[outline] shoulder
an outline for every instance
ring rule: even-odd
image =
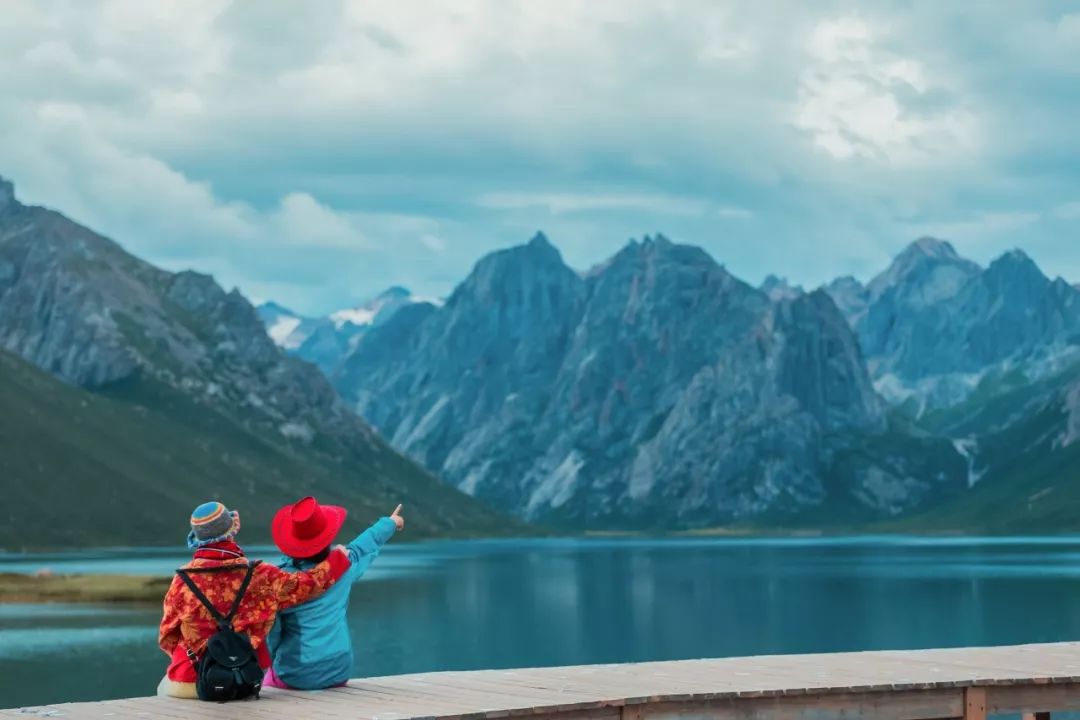
[[[174,574],[166,594],[167,598],[175,595],[183,590],[185,586],[182,580],[178,574]]]

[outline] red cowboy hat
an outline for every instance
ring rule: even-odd
[[[326,505],[320,505],[314,497],[308,496],[291,505],[281,508],[275,515],[272,522],[272,537],[278,548],[285,554],[294,558],[304,558],[316,556],[330,545],[341,528],[347,515],[347,510],[341,507]]]

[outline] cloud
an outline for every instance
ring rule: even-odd
[[[272,295],[307,313],[346,306],[395,282],[429,295],[445,295],[480,255],[545,229],[577,267],[588,267],[631,237],[657,231],[701,245],[746,278],[777,272],[810,287],[839,272],[870,273],[923,224],[978,239],[1022,233],[1021,243],[1043,248],[1043,264],[1080,268],[1080,251],[1060,242],[1046,218],[1023,217],[1080,197],[1080,146],[1074,131],[1077,16],[1045,3],[999,3],[977,17],[948,3],[738,2],[723,0],[550,0],[544,3],[491,0],[440,3],[327,0],[297,11],[290,1],[106,0],[99,2],[9,0],[0,14],[0,97],[0,173],[15,179],[21,197],[57,207],[170,269],[193,264],[254,295]]]
[[[1057,206],[1054,210],[1054,215],[1060,219],[1069,220],[1080,220],[1080,201],[1071,201]]]
[[[356,221],[323,205],[307,193],[298,192],[289,194],[282,199],[280,206],[268,219],[268,232],[289,243],[317,247],[341,247],[363,249],[370,248]]]
[[[926,94],[932,87],[921,63],[911,58],[895,55],[884,46],[883,32],[861,19],[845,17],[821,21],[813,29],[809,42],[811,64],[801,73],[795,126],[811,135],[816,146],[835,158],[842,160],[857,157],[886,162],[940,161],[940,155],[973,150],[977,131],[975,119],[962,108],[920,109],[911,99]]]
[[[420,237],[420,243],[433,252],[440,254],[445,253],[447,248],[445,240],[437,236],[429,234],[425,234]]]
[[[1080,13],[1071,13],[1055,18],[1041,18],[1031,19],[1008,37],[1008,41],[1022,54],[1034,59],[1045,69],[1071,74],[1080,73]]]
[[[689,215],[705,215],[714,206],[707,201],[694,198],[675,197],[655,194],[523,193],[488,193],[478,197],[477,204],[483,208],[503,209],[542,208],[553,214],[584,212],[603,210],[643,210],[660,214]],[[718,214],[726,216],[744,216],[749,212],[736,208],[718,208]]]

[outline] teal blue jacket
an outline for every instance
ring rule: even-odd
[[[322,595],[306,603],[280,612],[266,641],[273,659],[273,670],[280,679],[293,688],[308,690],[330,687],[343,683],[350,678],[353,665],[353,650],[346,616],[352,584],[361,577],[397,529],[392,518],[383,517],[347,545],[351,566],[347,574]],[[277,563],[280,568],[293,572],[309,569],[314,564],[304,562],[296,563],[290,558],[284,557]]]

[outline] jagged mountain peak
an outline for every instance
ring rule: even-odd
[[[546,265],[566,267],[560,252],[542,232],[538,232],[526,243],[494,251],[481,258],[476,264],[470,276],[476,275],[478,271],[496,267],[507,267],[521,264],[528,265]]]
[[[908,254],[919,254],[939,259],[960,259],[959,255],[952,244],[948,241],[930,236],[922,236],[911,243],[901,254],[901,256]]]
[[[550,248],[554,249],[554,245],[550,241],[546,234],[542,231],[538,230],[531,238],[527,244],[527,246],[537,249],[543,249]]]
[[[854,281],[837,280],[826,287],[859,335],[859,340],[879,389],[895,402],[913,398],[928,408],[960,402],[975,386],[980,376],[1005,363],[1026,363],[1029,359],[1071,352],[1080,334],[1080,295],[1066,281],[1052,281],[1023,250],[1013,250],[998,257],[985,268],[958,255],[950,243],[933,238],[920,238],[900,253],[898,257],[861,292]],[[1037,374],[1043,371],[1040,366],[1025,370]]]
[[[982,283],[1003,297],[1022,299],[1026,302],[1033,301],[1034,297],[1031,293],[1039,292],[1052,285],[1052,281],[1026,253],[1017,248],[1001,255],[992,261],[982,276]]]
[[[653,263],[658,262],[700,267],[712,271],[727,272],[708,252],[699,246],[675,242],[661,234],[643,236],[641,240],[632,239],[616,254],[593,270],[592,274],[598,274],[610,269],[630,264]]]
[[[805,290],[800,286],[794,286],[790,284],[786,278],[781,278],[774,274],[769,274],[758,288],[767,295],[774,301],[794,299],[804,294]]]
[[[265,312],[270,313],[292,315],[296,315],[296,313],[290,309],[274,301],[267,301],[258,305],[256,309],[261,313]]]
[[[490,253],[477,262],[465,280],[457,286],[443,307],[452,314],[476,307],[529,309],[548,308],[547,312],[570,297],[577,297],[583,293],[584,283],[580,276],[565,263],[557,248],[545,239],[539,240],[535,237],[530,242]],[[578,300],[566,300],[573,304]]]
[[[0,175],[0,209],[4,209],[9,206],[19,204],[15,197],[15,190],[13,182]]]
[[[412,296],[411,290],[399,285],[394,285],[380,293],[377,297],[377,299],[389,299],[393,298],[398,299],[404,299]]]
[[[825,290],[830,292],[834,290],[838,290],[856,292],[861,292],[865,290],[864,284],[852,275],[844,275],[836,278],[823,287]]]
[[[890,292],[897,292],[920,304],[933,301],[955,294],[966,281],[981,272],[980,265],[960,256],[949,242],[929,237],[922,237],[907,246],[893,261],[886,270],[871,280],[867,287],[871,302]]]
[[[627,240],[623,247],[612,259],[624,253],[630,253],[635,254],[641,252],[665,252],[679,245],[661,233],[651,234],[646,233],[639,239],[633,237]]]
[[[525,281],[542,273],[552,271],[575,274],[563,260],[563,256],[543,233],[538,233],[526,244],[496,250],[477,261],[472,271],[451,297],[450,302],[458,295],[461,288],[480,283],[489,283],[504,277],[514,276],[520,281]]]
[[[929,264],[953,264],[970,268],[974,270],[979,269],[977,264],[959,255],[954,246],[948,241],[928,236],[923,236],[907,245],[895,258],[883,275],[895,275],[910,271],[914,268]]]
[[[1017,247],[1004,253],[991,262],[988,269],[995,272],[1020,270],[1026,272],[1034,270],[1040,274],[1045,276],[1031,257],[1025,252]]]

